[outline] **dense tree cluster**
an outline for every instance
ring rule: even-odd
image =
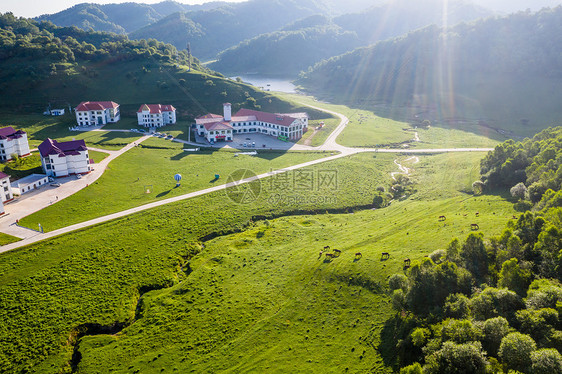
[[[0,61],[16,58],[22,60],[35,61],[43,59],[51,63],[73,63],[77,61],[105,61],[109,62],[150,58],[157,61],[187,63],[187,53],[179,52],[172,45],[159,42],[153,39],[145,40],[129,40],[126,36],[109,33],[97,32],[87,32],[75,27],[58,27],[49,22],[37,22],[32,20],[15,17],[12,13],[0,14]]]
[[[562,128],[551,128],[540,133],[532,139],[517,143],[511,140],[499,145],[482,162],[483,179],[488,187],[508,189],[515,183],[530,182],[531,187],[537,183],[547,189],[534,199],[533,211],[526,211],[515,221],[510,221],[499,236],[486,239],[481,233],[471,233],[464,241],[452,240],[446,250],[436,251],[419,263],[414,263],[405,274],[395,274],[389,278],[389,287],[399,323],[403,328],[400,338],[396,342],[399,362],[403,373],[479,373],[516,371],[522,373],[562,373],[562,260],[562,209],[559,203],[560,181],[557,177],[562,156],[560,144],[562,140]],[[524,194],[525,189],[519,188],[516,194]]]
[[[513,196],[520,200],[528,200],[533,204],[538,204],[539,208],[562,206],[561,196],[556,192],[561,190],[562,182],[562,128],[549,128],[531,138],[521,142],[508,141],[497,146],[481,163],[482,182],[487,189],[510,188]]]

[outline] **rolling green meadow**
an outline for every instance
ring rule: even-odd
[[[317,106],[344,114],[349,119],[349,123],[336,140],[338,144],[351,147],[398,147],[405,143],[409,143],[409,148],[434,148],[493,147],[500,142],[506,140],[506,137],[489,128],[465,122],[461,125],[442,123],[425,128],[415,124],[424,118],[414,120],[413,115],[405,115],[406,110],[400,113],[390,112],[381,106],[369,103],[350,105],[338,105],[315,101],[312,97],[300,95],[282,94],[285,98],[299,103]],[[332,130],[338,125],[340,121],[335,121],[329,131],[324,132],[320,131],[313,139],[311,145],[321,145]],[[307,136],[313,135],[310,130],[298,143],[303,144]],[[419,133],[420,142],[413,142],[415,132]]]
[[[234,151],[218,150],[203,150],[199,152],[186,152],[182,150],[183,145],[158,138],[148,138],[141,146],[133,148],[112,162],[102,176],[97,181],[69,197],[20,220],[20,225],[35,228],[39,222],[48,231],[159,200],[176,196],[226,183],[230,174],[241,169],[247,169],[259,174],[328,156],[331,153],[314,153],[262,151],[256,156],[241,155],[237,158]],[[182,176],[181,186],[177,189],[173,176],[179,172]],[[215,181],[215,174],[221,175],[219,179]]]
[[[497,234],[514,213],[511,203],[500,195],[474,196],[468,192],[479,174],[480,153],[423,156],[418,164],[404,164],[415,169],[412,176],[416,193],[383,209],[370,210],[376,187],[391,185],[390,172],[397,171],[393,155],[365,153],[310,167],[313,176],[324,170],[337,170],[337,186],[301,190],[273,177],[261,181],[259,199],[245,204],[234,203],[222,191],[140,213],[0,255],[1,316],[2,320],[0,368],[4,371],[57,372],[110,372],[213,371],[330,372],[373,370],[383,372],[393,370],[392,348],[381,343],[386,321],[393,317],[384,279],[402,268],[404,258],[419,259],[434,250],[445,247],[452,237],[469,235],[471,223],[477,222],[486,236]],[[317,254],[326,245],[343,250],[341,256],[328,263]],[[382,251],[392,253],[388,262],[379,260]],[[446,222],[438,222],[439,215],[448,215]],[[292,197],[284,201],[279,198],[280,193]],[[364,255],[356,261],[355,252]],[[243,188],[256,189],[251,183]]]

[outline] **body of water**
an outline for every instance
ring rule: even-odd
[[[285,79],[277,77],[271,77],[260,75],[238,75],[230,78],[235,79],[239,76],[243,81],[264,90],[285,92],[286,93],[296,93],[296,88],[294,84],[292,84],[290,79]]]

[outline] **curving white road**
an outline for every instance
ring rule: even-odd
[[[100,177],[108,166],[109,162],[149,137],[148,135],[130,144],[118,151],[99,150],[111,154],[95,167],[95,171],[81,179],[73,181],[73,186],[63,191],[62,186],[55,189],[49,187],[47,198],[41,203],[32,200],[26,205],[10,204],[6,205],[6,210],[9,214],[0,219],[0,231],[18,237],[23,240],[0,247],[0,253],[5,252],[77,230],[160,206],[192,198],[256,180],[293,170],[330,161],[353,154],[366,152],[397,153],[412,155],[421,154],[433,154],[451,152],[487,152],[493,150],[492,148],[455,148],[433,149],[391,149],[357,148],[347,147],[337,144],[336,140],[350,120],[344,114],[309,105],[311,108],[327,112],[340,118],[340,123],[321,146],[317,147],[302,146],[298,149],[315,151],[319,150],[340,152],[339,154],[277,170],[223,185],[213,187],[162,200],[76,224],[46,233],[42,233],[15,225],[15,220],[44,208],[52,203],[55,194],[58,200],[67,197],[85,187]],[[199,146],[201,144],[175,139],[173,140],[190,145]]]

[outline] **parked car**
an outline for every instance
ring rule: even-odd
[[[79,179],[83,178],[82,177],[82,175],[80,174],[76,174],[76,178]]]
[[[173,139],[173,136],[171,135],[169,135],[165,138],[170,140]]]
[[[138,130],[133,128],[129,130],[132,132],[137,132]]]
[[[50,183],[50,186],[56,187],[60,187],[62,185],[59,183]]]

